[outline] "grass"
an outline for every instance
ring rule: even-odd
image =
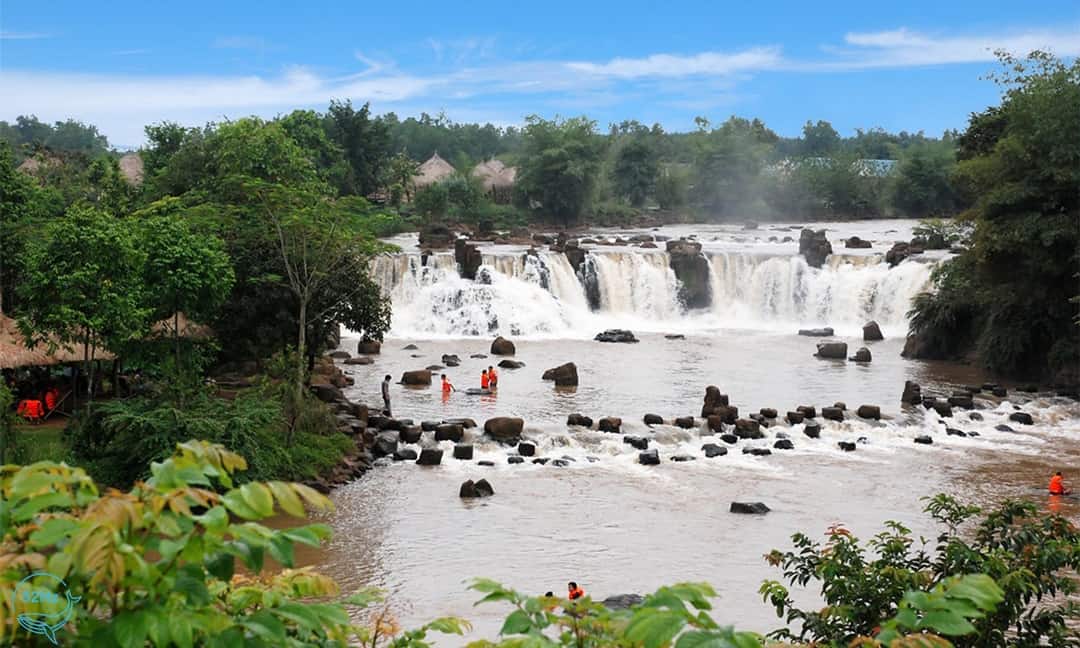
[[[70,461],[70,449],[64,439],[64,426],[47,424],[38,426],[20,425],[15,427],[16,441],[13,456],[14,462],[23,465],[31,464],[39,461]]]

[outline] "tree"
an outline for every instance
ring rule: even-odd
[[[653,194],[659,172],[659,156],[651,134],[647,132],[628,135],[628,141],[619,146],[611,173],[616,192],[619,196],[628,200],[632,206],[641,207],[649,196]]]
[[[913,145],[903,152],[892,180],[890,190],[890,203],[909,217],[946,216],[953,214],[957,202],[951,181],[955,160],[954,150],[951,144],[938,143]]]
[[[579,218],[592,197],[600,165],[603,143],[596,134],[596,123],[583,117],[561,120],[546,120],[534,115],[527,118],[524,133],[522,160],[516,183],[527,200],[543,214],[555,218],[568,225]]]
[[[173,215],[150,218],[142,225],[140,243],[146,254],[146,262],[143,267],[143,283],[154,321],[173,318],[172,334],[174,346],[174,370],[179,378],[184,376],[181,353],[180,312],[197,323],[210,321],[231,291],[235,278],[232,266],[222,241],[215,236],[195,232],[183,218]]]
[[[384,176],[384,169],[389,158],[390,142],[388,128],[382,121],[371,117],[369,104],[365,103],[359,110],[353,108],[350,100],[343,102],[331,101],[325,123],[328,134],[344,151],[345,157],[352,170],[353,181],[348,192],[363,196],[370,195],[379,189]]]
[[[828,121],[820,120],[815,124],[808,120],[803,128],[802,155],[807,156],[826,156],[838,149],[841,141],[840,136]]]
[[[759,121],[732,117],[717,128],[709,130],[710,123],[702,118],[694,140],[696,177],[695,182],[695,197],[702,207],[723,216],[731,215],[741,211],[760,197],[760,178],[767,156],[776,136]]]
[[[25,243],[26,237],[25,231],[34,217],[37,206],[37,191],[30,179],[17,171],[11,147],[5,142],[0,142],[0,315],[4,312],[5,298],[16,284],[12,272],[17,270],[17,260]]]
[[[18,290],[22,314],[20,328],[30,344],[83,344],[85,349],[83,362],[87,381],[87,403],[93,400],[94,370],[97,351],[102,348],[115,349],[145,333],[150,309],[144,307],[142,273],[145,254],[138,249],[131,225],[94,208],[74,207],[63,218],[48,222],[41,237],[30,242],[23,261],[23,278]]]
[[[392,158],[388,164],[386,184],[390,187],[391,197],[396,193],[407,202],[411,202],[415,191],[414,178],[419,174],[419,165],[411,158],[402,151]]]
[[[322,116],[311,110],[296,110],[277,120],[292,139],[309,157],[320,177],[340,194],[348,193],[354,182],[353,170],[345,158],[344,149],[329,137],[324,126]]]

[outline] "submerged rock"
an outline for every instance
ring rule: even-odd
[[[728,444],[733,445],[737,443],[740,438],[734,434],[727,433],[720,435],[720,439],[724,442]]]
[[[846,452],[851,452],[856,450],[856,446],[855,442],[845,441],[838,442],[838,447],[842,450]]]
[[[500,443],[507,444],[515,444],[519,442],[524,426],[524,422],[522,418],[502,417],[495,417],[486,421],[484,425],[484,430],[485,434]]]
[[[611,343],[636,343],[639,341],[630,330],[619,329],[610,329],[596,335],[594,339],[595,341]]]
[[[842,360],[846,359],[848,348],[846,342],[819,342],[817,345],[817,350],[815,354],[817,357],[827,359],[838,359]]]
[[[407,371],[403,373],[401,380],[401,384],[415,386],[426,386],[431,385],[432,379],[431,380],[432,372],[425,369],[423,370]]]
[[[814,421],[806,421],[803,432],[807,437],[815,439],[820,438],[821,428],[820,424]]]
[[[768,506],[761,502],[732,502],[729,509],[731,513],[744,514],[766,514],[771,510]]]
[[[1023,412],[1015,412],[1009,415],[1009,420],[1020,423],[1024,425],[1033,425],[1033,419],[1031,415],[1027,413]]]
[[[863,363],[868,363],[872,361],[872,356],[870,351],[867,347],[862,347],[857,349],[854,355],[849,358],[851,361]]]
[[[394,462],[403,461],[412,461],[416,460],[418,456],[416,450],[405,448],[397,450],[393,453],[392,457]]]
[[[907,404],[918,404],[922,402],[921,386],[912,381],[905,381],[904,389],[901,398],[901,402]]]
[[[589,428],[591,428],[593,424],[593,419],[587,416],[581,414],[576,413],[568,415],[567,425],[572,426],[579,426]]]
[[[494,495],[494,489],[486,479],[481,479],[475,482],[470,479],[462,484],[459,491],[459,497],[464,498],[476,498],[489,497]]]
[[[707,458],[713,458],[719,456],[725,456],[728,452],[727,448],[713,443],[706,443],[701,448]]]
[[[636,436],[630,436],[628,435],[623,437],[623,443],[627,444],[634,448],[641,450],[647,450],[649,442],[647,438]]]
[[[621,429],[621,418],[615,417],[604,417],[599,420],[598,425],[598,429],[603,432],[614,433],[619,433]]]
[[[798,335],[812,337],[832,337],[834,334],[834,329],[830,327],[823,327],[825,328],[805,329],[801,329],[798,331]]]
[[[845,247],[851,249],[865,249],[872,248],[872,243],[857,236],[853,236],[845,240]]]
[[[694,417],[679,417],[674,420],[675,426],[685,429],[691,429],[695,427],[695,421]]]
[[[914,438],[914,442],[917,444],[923,444],[928,445],[933,443],[933,439],[928,435],[919,435]]]
[[[828,420],[840,421],[844,421],[844,410],[836,407],[822,407],[822,417]]]
[[[423,448],[416,462],[417,465],[426,466],[435,466],[440,465],[443,455],[443,451],[440,449],[428,448]]]
[[[520,442],[517,449],[519,455],[526,457],[531,457],[535,455],[536,451],[536,447],[533,443],[525,442]]]
[[[779,439],[774,443],[773,448],[781,450],[790,450],[794,449],[794,443],[789,439]]]
[[[764,434],[760,430],[760,426],[758,422],[751,419],[737,419],[735,423],[735,433],[739,438],[748,439],[757,439],[764,438]]]
[[[448,423],[446,424],[441,424],[435,428],[435,441],[449,441],[458,442],[462,440],[464,433],[463,427],[459,424]]]
[[[872,405],[861,405],[856,412],[859,417],[876,420],[880,420],[881,416],[880,407]]]
[[[546,370],[542,376],[542,380],[553,380],[557,386],[577,386],[579,383],[578,374],[576,366],[573,362],[569,362],[554,368]]]
[[[609,597],[603,600],[601,604],[610,610],[619,610],[628,609],[641,604],[645,600],[642,596],[635,594],[622,594]]]
[[[499,362],[497,366],[501,368],[510,369],[517,369],[521,368],[525,366],[524,362],[514,360],[504,359]]]
[[[801,423],[804,421],[805,417],[804,413],[799,411],[789,411],[786,415],[786,420],[792,425]]]
[[[772,408],[760,408],[759,412],[761,416],[767,419],[773,419],[777,418],[778,414],[777,410]]]
[[[646,414],[643,419],[644,424],[649,426],[663,424],[663,419],[661,416],[653,414]]]

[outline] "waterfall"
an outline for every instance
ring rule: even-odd
[[[506,335],[544,337],[590,337],[603,328],[627,327],[639,330],[711,330],[733,328],[791,331],[800,327],[828,325],[843,334],[854,334],[865,322],[874,319],[892,336],[906,332],[908,311],[913,297],[928,284],[932,264],[908,261],[892,269],[876,255],[832,255],[822,269],[810,268],[798,254],[773,256],[743,252],[707,252],[712,306],[706,311],[686,312],[679,300],[679,285],[666,251],[592,249],[577,273],[564,254],[549,251],[485,254],[476,282],[461,279],[452,253],[436,253],[423,258],[417,253],[381,255],[370,266],[374,279],[393,304],[392,334],[401,337]],[[591,309],[586,285],[597,292]]]

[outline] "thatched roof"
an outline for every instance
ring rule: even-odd
[[[49,354],[48,343],[41,343],[32,348],[28,347],[14,320],[0,313],[0,369],[34,366],[47,366],[82,362],[84,358],[85,345],[75,344],[66,346],[57,343],[57,349]],[[111,360],[115,358],[113,354],[98,348],[95,352],[96,359]]]
[[[492,159],[479,164],[473,169],[472,174],[476,178],[480,179],[485,190],[500,189],[512,187],[516,178],[517,167],[506,167],[499,159]]]
[[[184,312],[179,312],[177,317],[180,333],[180,337],[195,340],[206,340],[214,337],[215,333],[210,326],[191,321]],[[151,328],[151,337],[172,337],[177,320],[171,317],[155,323]]]
[[[124,155],[118,160],[119,169],[121,174],[130,185],[138,187],[142,184],[144,177],[144,164],[140,154],[136,152],[132,152]]]
[[[414,180],[414,185],[418,188],[433,184],[450,177],[456,172],[455,168],[436,153],[419,167],[418,172]]]

